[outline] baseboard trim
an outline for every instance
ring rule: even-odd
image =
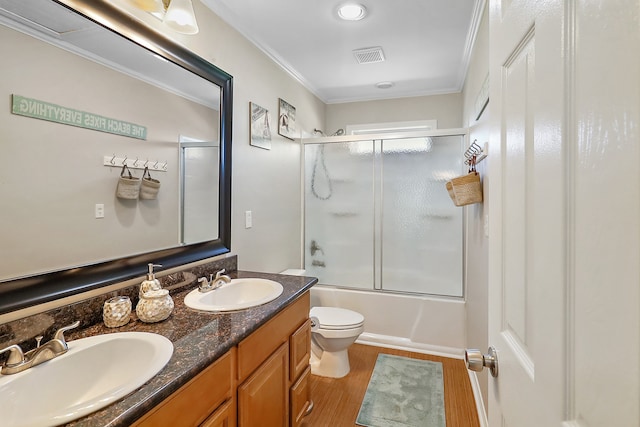
[[[356,342],[362,344],[376,346],[387,347],[402,350],[410,351],[438,356],[460,359],[464,359],[464,350],[457,348],[438,346],[414,342],[407,338],[369,333],[365,332],[360,335]]]
[[[476,372],[467,369],[473,393],[479,420],[480,427],[489,427],[488,419],[484,404],[479,382]]]

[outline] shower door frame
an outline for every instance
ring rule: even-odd
[[[469,128],[452,128],[450,129],[437,129],[425,131],[398,131],[370,134],[357,134],[338,136],[303,138],[299,140],[301,145],[300,155],[301,171],[300,185],[301,197],[301,238],[300,247],[302,264],[300,268],[305,268],[306,264],[306,209],[305,188],[306,184],[305,151],[305,144],[313,145],[358,142],[372,142],[375,150],[376,142],[385,140],[450,136],[463,136],[463,147],[460,153],[462,159],[465,148],[469,147]],[[464,300],[466,295],[467,278],[466,273],[466,255],[467,209],[463,209],[462,216],[462,291],[460,296],[454,296],[416,292],[392,290],[382,288],[382,271],[383,267],[382,258],[382,245],[377,242],[383,238],[376,238],[376,230],[382,230],[382,219],[376,210],[383,201],[374,196],[374,214],[373,281],[373,286],[369,288],[363,288],[340,285],[329,285],[354,291],[368,291],[404,295],[410,295],[450,300]],[[466,172],[461,168],[460,173]]]

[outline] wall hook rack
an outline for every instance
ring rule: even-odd
[[[479,163],[487,157],[488,145],[487,141],[484,143],[484,147],[482,147],[478,144],[476,139],[467,149],[464,153],[465,161],[464,159],[464,164],[469,165],[475,156],[475,164]]]
[[[144,162],[138,155],[134,158],[129,158],[127,155],[120,157],[114,154],[110,155],[103,156],[103,164],[104,166],[120,168],[125,165],[131,169],[145,169],[146,166],[151,171],[165,172],[168,171],[168,162],[165,161],[145,159]]]

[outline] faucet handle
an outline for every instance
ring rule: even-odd
[[[216,272],[215,279],[219,279],[222,275],[226,273],[226,269],[221,269],[220,271]]]
[[[64,332],[75,328],[79,326],[80,325],[80,321],[78,320],[72,324],[59,328],[56,332],[54,336],[54,339],[56,339],[60,341],[66,345],[65,337],[64,336]]]
[[[1,350],[0,349],[0,354],[7,352],[9,352],[9,355],[5,363],[5,366],[17,365],[24,362],[24,354],[21,348],[16,344],[15,344]]]
[[[200,283],[198,288],[200,292],[204,293],[210,290],[211,290],[211,284],[212,278],[212,274],[208,281],[206,277],[202,277],[198,279],[199,284]]]

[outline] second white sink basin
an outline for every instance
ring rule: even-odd
[[[194,309],[206,311],[214,311],[219,312],[239,310],[257,306],[267,303],[275,299],[282,294],[283,288],[281,284],[272,280],[256,278],[243,278],[241,279],[232,279],[230,283],[225,284],[215,290],[203,293],[196,289],[187,294],[184,301],[187,306]]]
[[[68,352],[56,358],[16,374],[10,375],[0,375],[0,425],[18,427],[57,426],[85,416],[118,400],[138,388],[158,373],[170,359],[173,353],[173,344],[167,338],[156,334],[140,332],[124,332],[94,336],[68,342]]]

